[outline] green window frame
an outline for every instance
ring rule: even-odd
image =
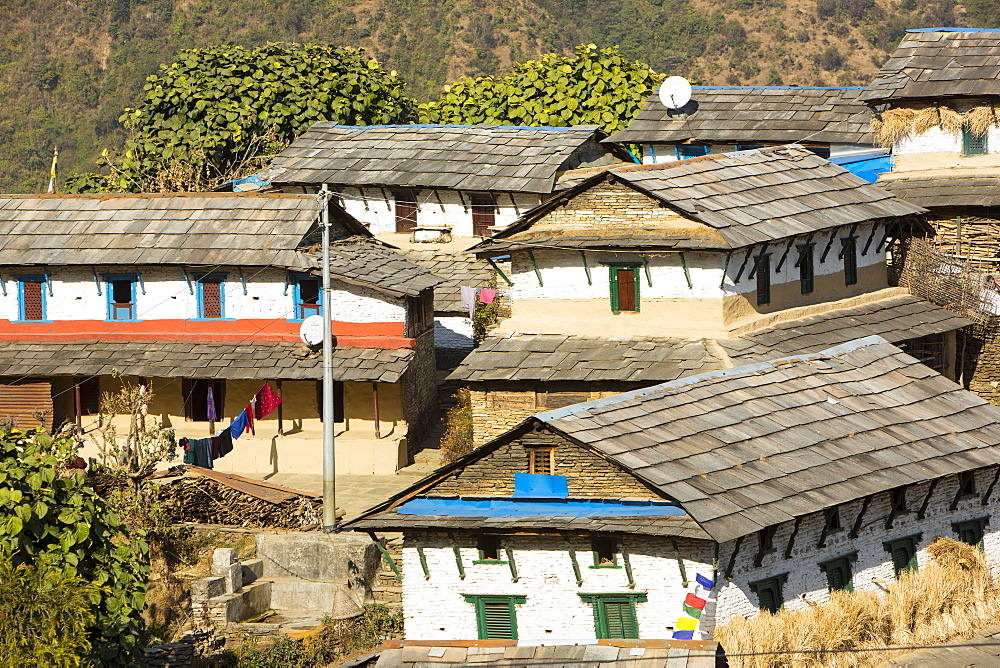
[[[810,243],[808,244],[802,244],[797,246],[799,253],[799,260],[797,264],[799,269],[800,291],[802,295],[811,294],[814,290],[815,267],[814,264],[814,252],[815,244]]]
[[[525,603],[526,599],[525,595],[496,595],[462,594],[466,601],[474,606],[477,623],[477,632],[479,639],[518,639],[515,605]]]
[[[958,537],[959,541],[976,546],[983,550],[984,546],[983,540],[985,532],[985,529],[989,522],[989,516],[953,523],[952,527]]]
[[[968,127],[962,127],[962,156],[986,155],[989,151],[987,135],[983,134],[981,137],[977,137]]]
[[[782,608],[784,603],[783,586],[788,577],[788,573],[784,573],[779,575],[749,583],[750,590],[758,596],[758,605],[760,609],[775,613]]]
[[[894,571],[897,578],[903,571],[918,571],[917,546],[922,537],[922,533],[912,535],[884,542],[883,547],[890,555],[892,559]]]
[[[610,303],[612,312],[640,312],[640,265],[610,265],[609,269]],[[619,272],[632,272],[631,286],[633,291],[630,298],[627,289],[623,290],[623,284],[619,280],[624,277]],[[634,303],[628,304],[629,298]]]
[[[857,285],[858,279],[857,237],[853,236],[841,237],[844,277],[846,286]]]
[[[854,552],[845,555],[819,563],[820,570],[826,575],[829,590],[832,591],[836,590],[853,591],[853,574],[852,563],[856,561],[858,552]]]
[[[595,632],[597,639],[639,639],[639,631],[635,603],[640,602],[647,602],[647,595],[643,593],[611,593],[607,594],[585,593],[578,594],[583,601],[592,604],[595,627]]]
[[[620,550],[618,542],[616,538],[610,537],[594,536],[591,540],[592,544],[593,562],[592,568],[622,568],[618,563],[618,555]]]

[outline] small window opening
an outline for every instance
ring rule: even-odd
[[[856,285],[858,282],[858,270],[856,244],[856,237],[850,236],[841,239],[842,245],[843,263],[845,283],[847,286]]]
[[[828,587],[830,591],[838,590],[853,591],[853,576],[851,563],[857,558],[857,552],[820,563],[820,568],[827,576]]]
[[[494,561],[498,562],[502,560],[502,546],[500,537],[493,535],[484,535],[477,538],[477,545],[479,553],[479,561]]]
[[[496,202],[492,194],[474,194],[470,196],[473,228],[473,235],[486,237],[492,234],[491,228],[495,225]]]
[[[762,254],[758,258],[756,273],[756,287],[757,305],[762,306],[771,303],[771,279],[770,254]]]
[[[812,293],[814,289],[814,244],[803,244],[798,246],[799,254],[799,260],[798,264],[800,283],[800,292],[804,295]]]
[[[312,315],[317,315],[321,313],[320,298],[320,280],[311,278],[305,278],[297,280],[297,294],[298,298],[297,309],[297,319],[304,319]]]
[[[910,570],[916,571],[918,567],[917,554],[917,544],[921,537],[921,533],[915,535],[889,541],[883,543],[884,549],[890,554],[893,564],[895,574],[898,578],[901,573]]]
[[[969,498],[977,496],[975,476],[974,472],[968,471],[959,474],[960,494],[960,498]]]
[[[962,132],[962,153],[964,156],[983,155],[988,154],[988,139],[985,133],[981,136],[977,136],[967,127],[963,127]]]
[[[892,510],[896,513],[904,513],[908,511],[906,497],[906,491],[904,487],[900,489],[895,489],[891,491],[891,502]]]
[[[787,579],[788,573],[751,583],[748,585],[753,593],[757,594],[759,607],[772,613],[776,613],[782,606],[784,602],[783,591],[783,584]]]
[[[556,448],[552,447],[534,447],[528,449],[529,459],[529,474],[548,475],[554,475],[554,468],[555,464],[554,460]]]
[[[111,305],[111,320],[131,320],[135,319],[134,289],[134,284],[132,280],[126,279],[114,279],[109,282]]]
[[[594,567],[599,568],[617,567],[617,563],[618,543],[616,539],[611,537],[592,537],[592,547],[594,559]]]
[[[407,189],[408,190],[401,190],[393,191],[392,195],[395,203],[395,231],[398,233],[407,233],[413,230],[417,225],[418,208],[416,191]]]
[[[610,271],[610,293],[611,309],[613,313],[628,312],[638,312],[640,308],[640,292],[639,267],[634,267],[611,266]]]
[[[954,523],[952,525],[953,529],[957,535],[959,540],[966,543],[984,549],[983,541],[985,532],[985,528],[989,520],[988,516],[981,518]]]
[[[827,531],[832,532],[843,530],[839,510],[839,506],[825,510],[825,515]]]

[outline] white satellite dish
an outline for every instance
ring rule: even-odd
[[[320,315],[311,315],[303,320],[300,326],[300,337],[303,342],[310,346],[316,346],[323,343],[324,325],[324,318]]]
[[[668,109],[676,110],[681,108],[690,101],[692,94],[692,86],[684,77],[678,76],[671,76],[662,83],[659,89],[659,98],[662,104]]]

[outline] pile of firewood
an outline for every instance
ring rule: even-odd
[[[322,521],[322,500],[307,496],[289,495],[277,502],[261,499],[205,477],[179,477],[160,486],[158,495],[169,515],[169,522],[190,522],[260,528],[292,529],[299,530],[317,528]]]

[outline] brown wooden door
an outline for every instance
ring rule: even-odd
[[[636,311],[635,277],[636,269],[617,269],[618,299],[618,306],[620,311]]]
[[[471,195],[471,204],[473,228],[473,235],[478,236],[490,236],[493,232],[489,229],[495,225],[495,220],[496,204],[492,195]]]
[[[417,225],[417,204],[415,192],[410,190],[394,191],[393,196],[395,204],[395,231],[398,233],[407,233],[413,230]]]

